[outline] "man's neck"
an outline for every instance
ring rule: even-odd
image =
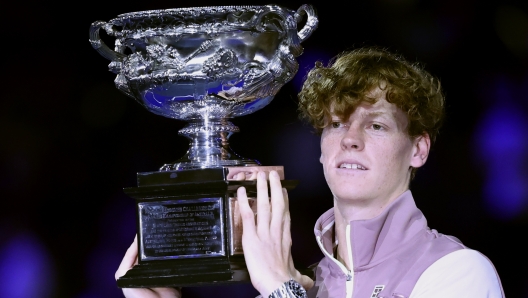
[[[361,220],[365,220],[373,218],[380,214],[388,204],[389,205],[395,198],[382,199],[374,201],[362,201],[350,202],[342,201],[334,197],[334,210],[336,221],[341,221],[345,223],[344,227],[351,221]]]

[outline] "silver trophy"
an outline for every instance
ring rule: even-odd
[[[295,11],[275,5],[251,6],[220,6],[181,8],[135,12],[122,14],[107,22],[99,21],[92,23],[90,30],[90,44],[104,57],[110,60],[109,70],[117,74],[114,82],[117,88],[153,113],[166,117],[185,121],[187,125],[178,132],[189,139],[189,151],[177,161],[163,165],[158,171],[137,173],[138,187],[126,188],[125,192],[136,199],[137,206],[139,263],[117,282],[120,287],[147,287],[214,284],[249,280],[244,264],[241,243],[241,226],[236,199],[236,189],[242,185],[251,193],[254,189],[254,181],[232,181],[232,176],[241,171],[251,175],[259,171],[277,170],[284,180],[283,166],[262,166],[257,161],[239,156],[230,149],[228,138],[240,129],[230,122],[231,118],[248,115],[268,105],[282,86],[293,78],[299,68],[296,59],[303,51],[301,43],[308,38],[317,27],[318,19],[312,6],[304,4]],[[113,51],[102,41],[99,34],[100,28],[115,39]],[[283,180],[283,187],[294,188],[296,181]]]

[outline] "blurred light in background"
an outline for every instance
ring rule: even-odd
[[[512,84],[505,80],[501,80],[497,86],[494,101],[487,109],[477,126],[474,142],[474,150],[477,161],[484,171],[483,198],[488,211],[494,217],[506,220],[514,219],[528,209],[528,140],[527,136],[528,128],[528,115],[520,100],[527,100],[526,94],[515,93],[515,89]]]
[[[103,298],[122,297],[122,292],[115,280],[115,273],[129,245],[133,242],[136,231],[136,219],[135,200],[127,196],[121,191],[113,197],[109,198],[104,207],[104,213],[98,218],[99,222],[97,243],[92,243],[93,247],[90,253],[86,258],[84,270],[84,275],[87,282],[86,288],[78,295],[74,298]]]
[[[41,242],[31,233],[19,234],[8,241],[4,247],[0,247],[0,297],[11,298],[45,298],[52,297],[55,289],[55,272],[48,254]]]

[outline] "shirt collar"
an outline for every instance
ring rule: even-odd
[[[427,227],[427,223],[425,218],[420,210],[416,206],[410,190],[407,190],[382,211],[379,215],[371,219],[365,220],[357,220],[349,222],[350,228],[350,236],[355,270],[365,267],[371,267],[388,258],[396,252],[401,245],[414,239],[420,231]],[[324,249],[331,255],[336,244],[334,232],[334,209],[332,208],[320,217],[316,223],[314,231],[316,236],[320,236]]]

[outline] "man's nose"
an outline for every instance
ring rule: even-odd
[[[356,150],[362,150],[364,147],[364,138],[363,134],[357,127],[351,126],[349,128],[343,136],[341,140],[341,145],[343,149],[347,150],[351,149]]]

